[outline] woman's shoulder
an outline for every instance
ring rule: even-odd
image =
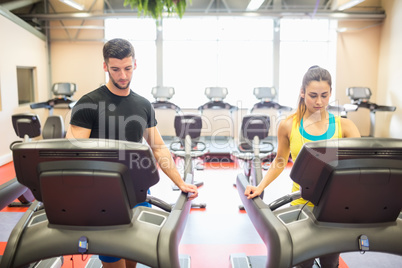
[[[290,133],[292,129],[295,116],[295,114],[291,114],[293,115],[290,115],[281,121],[279,125],[279,130],[277,131],[284,131],[286,133]]]
[[[347,127],[352,124],[354,124],[350,119],[343,117],[339,116],[340,124],[341,122],[342,127]]]
[[[340,121],[343,134],[343,137],[360,137],[360,133],[357,127],[352,120],[348,119],[349,118],[340,117]]]

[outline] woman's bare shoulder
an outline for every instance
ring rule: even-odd
[[[280,121],[279,127],[278,131],[281,131],[285,133],[290,133],[292,128],[294,115],[291,115],[286,118]]]
[[[344,138],[353,137],[359,137],[361,136],[359,131],[356,125],[350,119],[344,118],[341,117],[340,120],[342,129],[342,133]]]

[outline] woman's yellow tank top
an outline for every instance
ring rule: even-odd
[[[291,154],[293,161],[295,161],[302,147],[305,143],[313,141],[317,141],[331,139],[342,138],[342,132],[340,118],[339,116],[335,116],[331,113],[329,113],[329,123],[327,131],[324,134],[316,136],[315,135],[311,135],[304,130],[303,123],[303,118],[301,121],[299,126],[298,126],[295,115],[293,118],[292,127],[290,138],[290,148]],[[291,205],[305,204],[307,201],[302,198],[292,201]],[[292,188],[292,192],[299,191],[301,186],[294,182]],[[314,206],[310,203],[308,203],[309,206]]]

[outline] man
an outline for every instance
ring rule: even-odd
[[[133,72],[136,68],[135,54],[132,44],[126,40],[120,39],[114,39],[107,42],[103,48],[104,66],[104,71],[109,73],[109,80],[107,84],[83,96],[76,104],[73,109],[70,124],[66,137],[70,139],[100,138],[133,141],[134,142],[141,142],[143,137],[151,148],[156,159],[163,172],[184,192],[192,193],[190,199],[196,198],[198,194],[197,186],[185,183],[181,177],[174,163],[170,153],[163,140],[156,126],[155,114],[151,104],[148,100],[130,90],[130,84]],[[100,256],[104,268],[113,267],[136,267],[136,262],[105,256]]]

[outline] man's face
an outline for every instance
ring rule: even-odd
[[[104,63],[104,70],[109,73],[109,77],[112,82],[116,88],[124,90],[128,88],[129,88],[132,76],[132,74],[136,67],[136,63],[134,59],[132,57],[128,57],[121,60],[116,58],[109,58],[108,64]]]

